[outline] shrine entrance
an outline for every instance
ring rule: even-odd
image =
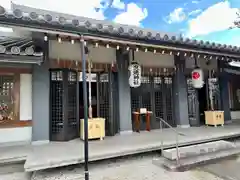
[[[67,141],[79,137],[80,124],[79,121],[84,118],[83,93],[82,73],[72,69],[65,68],[59,69],[51,69],[50,72],[50,141]],[[105,119],[105,132],[107,136],[112,136],[119,132],[119,128],[118,105],[116,102],[118,102],[117,73],[111,71],[110,66],[106,65],[106,68],[100,72],[98,71],[94,71],[90,73],[87,72],[87,81],[88,103],[89,107],[89,92],[91,92],[92,117],[100,117]],[[89,78],[91,75],[91,85],[90,87]]]
[[[114,73],[110,71],[111,72],[106,72],[90,73],[92,74],[87,73],[87,92],[88,98],[89,96],[89,77],[91,74],[91,97],[92,113],[92,117],[100,117],[105,119],[105,132],[107,136],[112,136],[119,132],[119,128],[118,109],[118,104],[113,102],[117,102],[118,95],[117,82],[115,78],[116,78],[116,73]],[[83,90],[82,89],[83,84],[82,82],[81,73],[80,71],[79,92],[80,92],[79,97],[80,110],[79,115],[80,113],[79,118],[82,119],[84,118]],[[89,98],[88,99],[88,107],[89,105]]]
[[[50,72],[50,141],[67,141],[79,137],[79,120],[77,119],[78,107],[77,95],[78,95],[77,89],[78,75],[77,71],[70,69],[51,69]]]
[[[142,68],[141,86],[137,88],[131,88],[131,106],[132,112],[139,111],[140,108],[145,108],[149,111],[152,111],[151,120],[151,129],[160,129],[160,121],[155,117],[159,117],[173,126],[176,126],[173,116],[173,80],[172,82],[173,74],[173,69],[163,69],[157,68],[154,72],[152,68],[152,73],[147,73],[150,72],[147,68]],[[146,122],[144,117],[141,117],[141,121],[140,130],[146,130]],[[135,130],[134,123],[134,115],[132,115],[133,125],[133,130]]]
[[[191,126],[199,126],[205,124],[205,115],[204,111],[211,110],[221,110],[220,94],[218,78],[216,77],[214,73],[210,72],[209,73],[207,77],[206,77],[204,81],[205,81],[204,86],[200,89],[195,89],[192,84],[192,80],[191,78],[187,78],[187,84],[188,90],[187,88],[188,98],[188,109],[189,121]]]

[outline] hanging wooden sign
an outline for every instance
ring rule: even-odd
[[[140,86],[141,84],[141,67],[137,62],[133,62],[129,65],[129,69],[128,67],[130,73],[129,82],[130,87],[136,88]]]

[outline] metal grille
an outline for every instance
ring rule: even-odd
[[[109,131],[110,126],[109,121],[110,116],[109,118],[110,113],[109,108],[110,110],[109,95],[109,74],[105,73],[104,74],[100,74],[99,91],[99,97],[100,103],[99,101],[100,108],[99,106],[100,112],[100,117],[106,118],[105,119],[105,125],[106,133],[108,136],[109,132]]]
[[[170,77],[159,76],[161,77],[154,77],[154,83],[155,101],[155,113],[157,117],[160,117],[166,121],[172,126],[175,126],[175,122],[173,118],[173,102],[172,96],[173,90],[172,77],[168,76]],[[167,126],[165,126],[163,127],[167,128]]]
[[[138,111],[138,110],[140,107],[140,91],[139,93],[138,88],[131,88],[131,106],[132,112],[134,112]]]
[[[147,110],[151,110],[152,109],[151,102],[151,90],[150,77],[149,77],[143,76],[145,77],[141,77],[141,86],[138,88],[131,88],[131,107],[132,111],[138,111],[140,107],[141,108],[147,108]]]
[[[155,113],[157,117],[160,117],[164,119],[165,118],[164,115],[164,103],[165,105],[163,98],[164,100],[163,95],[163,90],[164,84],[162,80],[162,77],[154,77],[154,81],[155,97]]]
[[[77,92],[77,72],[70,72],[72,71],[68,72],[68,107],[68,135],[70,139],[75,137],[77,136],[77,132],[76,129],[78,129],[77,124],[78,126],[77,120],[77,108],[76,110],[77,104],[77,96],[76,98]]]
[[[50,104],[51,102],[50,111],[51,116],[50,130],[51,140],[56,141],[63,141],[70,140],[74,138],[78,137],[78,129],[77,110],[77,72],[67,69],[50,70],[50,80],[51,78],[50,85],[51,99]]]
[[[62,99],[63,91],[63,75],[62,71],[52,71],[51,74],[51,89],[50,87],[51,93],[51,133],[52,137],[54,137],[58,135],[59,134],[63,133],[63,123],[64,125],[63,118],[63,97]]]
[[[159,123],[160,122],[155,119],[154,120],[155,115],[162,118],[166,121],[173,126],[175,125],[173,118],[173,104],[172,93],[173,89],[172,78],[171,76],[146,76],[142,77],[142,83],[140,87],[138,88],[131,88],[131,105],[132,111],[136,111],[140,108],[147,108],[147,110],[152,111],[153,115],[151,120],[151,124],[153,129],[159,128]]]
[[[198,105],[198,97],[196,89],[192,86],[192,80],[193,79],[189,78],[187,80],[187,87],[188,103],[188,113],[190,125],[197,125],[197,121],[198,121],[197,117],[199,113],[198,108],[199,108]]]
[[[150,77],[145,77],[147,76],[141,78],[141,83],[142,93],[140,101],[141,101],[141,108],[145,108],[149,111],[153,110],[152,109],[151,98],[151,93],[152,89],[151,86]]]
[[[172,77],[164,77],[164,82],[166,90],[165,93],[166,91],[166,101],[165,99],[166,105],[165,103],[166,109],[166,116],[165,120],[172,126],[175,126],[176,125],[174,120],[173,117],[173,98],[172,100],[173,88]]]

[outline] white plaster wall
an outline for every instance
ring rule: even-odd
[[[32,136],[32,127],[18,127],[16,128],[4,128],[0,129],[0,143],[9,143],[26,142],[31,142]]]
[[[81,57],[80,44],[78,43],[72,44],[69,42],[65,42],[59,43],[59,42],[55,40],[51,40],[49,43],[49,55],[51,59],[68,60],[76,60],[81,61]],[[138,51],[140,52],[135,52],[135,60],[139,62],[141,64],[147,66],[169,67],[173,67],[174,65],[174,56],[167,55],[163,55],[158,53],[154,54],[153,52],[146,52]],[[94,62],[101,63],[107,63],[111,64],[111,63],[116,61],[116,49],[114,48],[108,48],[100,46],[99,47],[95,47],[90,45],[89,48],[90,53],[89,54],[90,59]],[[131,55],[130,58],[132,57]]]
[[[32,120],[32,74],[21,74],[20,77],[20,120]]]
[[[70,60],[81,61],[81,55],[80,44],[78,43],[72,44],[69,42],[65,42],[59,43],[58,41],[52,40],[49,43],[49,55],[51,59]],[[116,49],[114,48],[109,48],[98,46],[100,47],[89,46],[90,56],[90,57],[93,62],[102,63],[107,63],[111,64],[113,62],[111,61],[116,61]]]
[[[153,52],[146,52],[138,51],[140,52],[135,52],[134,57],[134,59],[142,65],[144,66],[153,67],[173,67],[174,65],[174,56],[168,55],[163,55],[158,53],[154,54]],[[131,55],[130,57],[132,57]]]
[[[209,70],[213,69],[217,70],[217,61],[216,59],[212,59],[210,60],[210,64],[208,65],[206,64],[207,60],[208,59],[201,58],[199,59],[197,59],[197,65],[201,67],[200,68],[204,69],[205,70]],[[186,68],[193,69],[195,66],[195,62],[194,58],[186,58],[186,62],[185,60],[186,64],[185,63],[186,67]]]
[[[231,119],[234,119],[232,120],[236,119],[240,120],[240,111],[231,111]]]

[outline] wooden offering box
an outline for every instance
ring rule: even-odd
[[[105,136],[105,119],[103,118],[91,118],[93,119],[88,119],[88,139],[98,139],[103,140],[103,139]],[[81,119],[80,122],[80,137],[83,141],[84,139],[84,119]]]
[[[224,111],[205,111],[205,124],[208,125],[212,125],[216,127],[218,125],[219,125],[223,126],[224,124]]]

